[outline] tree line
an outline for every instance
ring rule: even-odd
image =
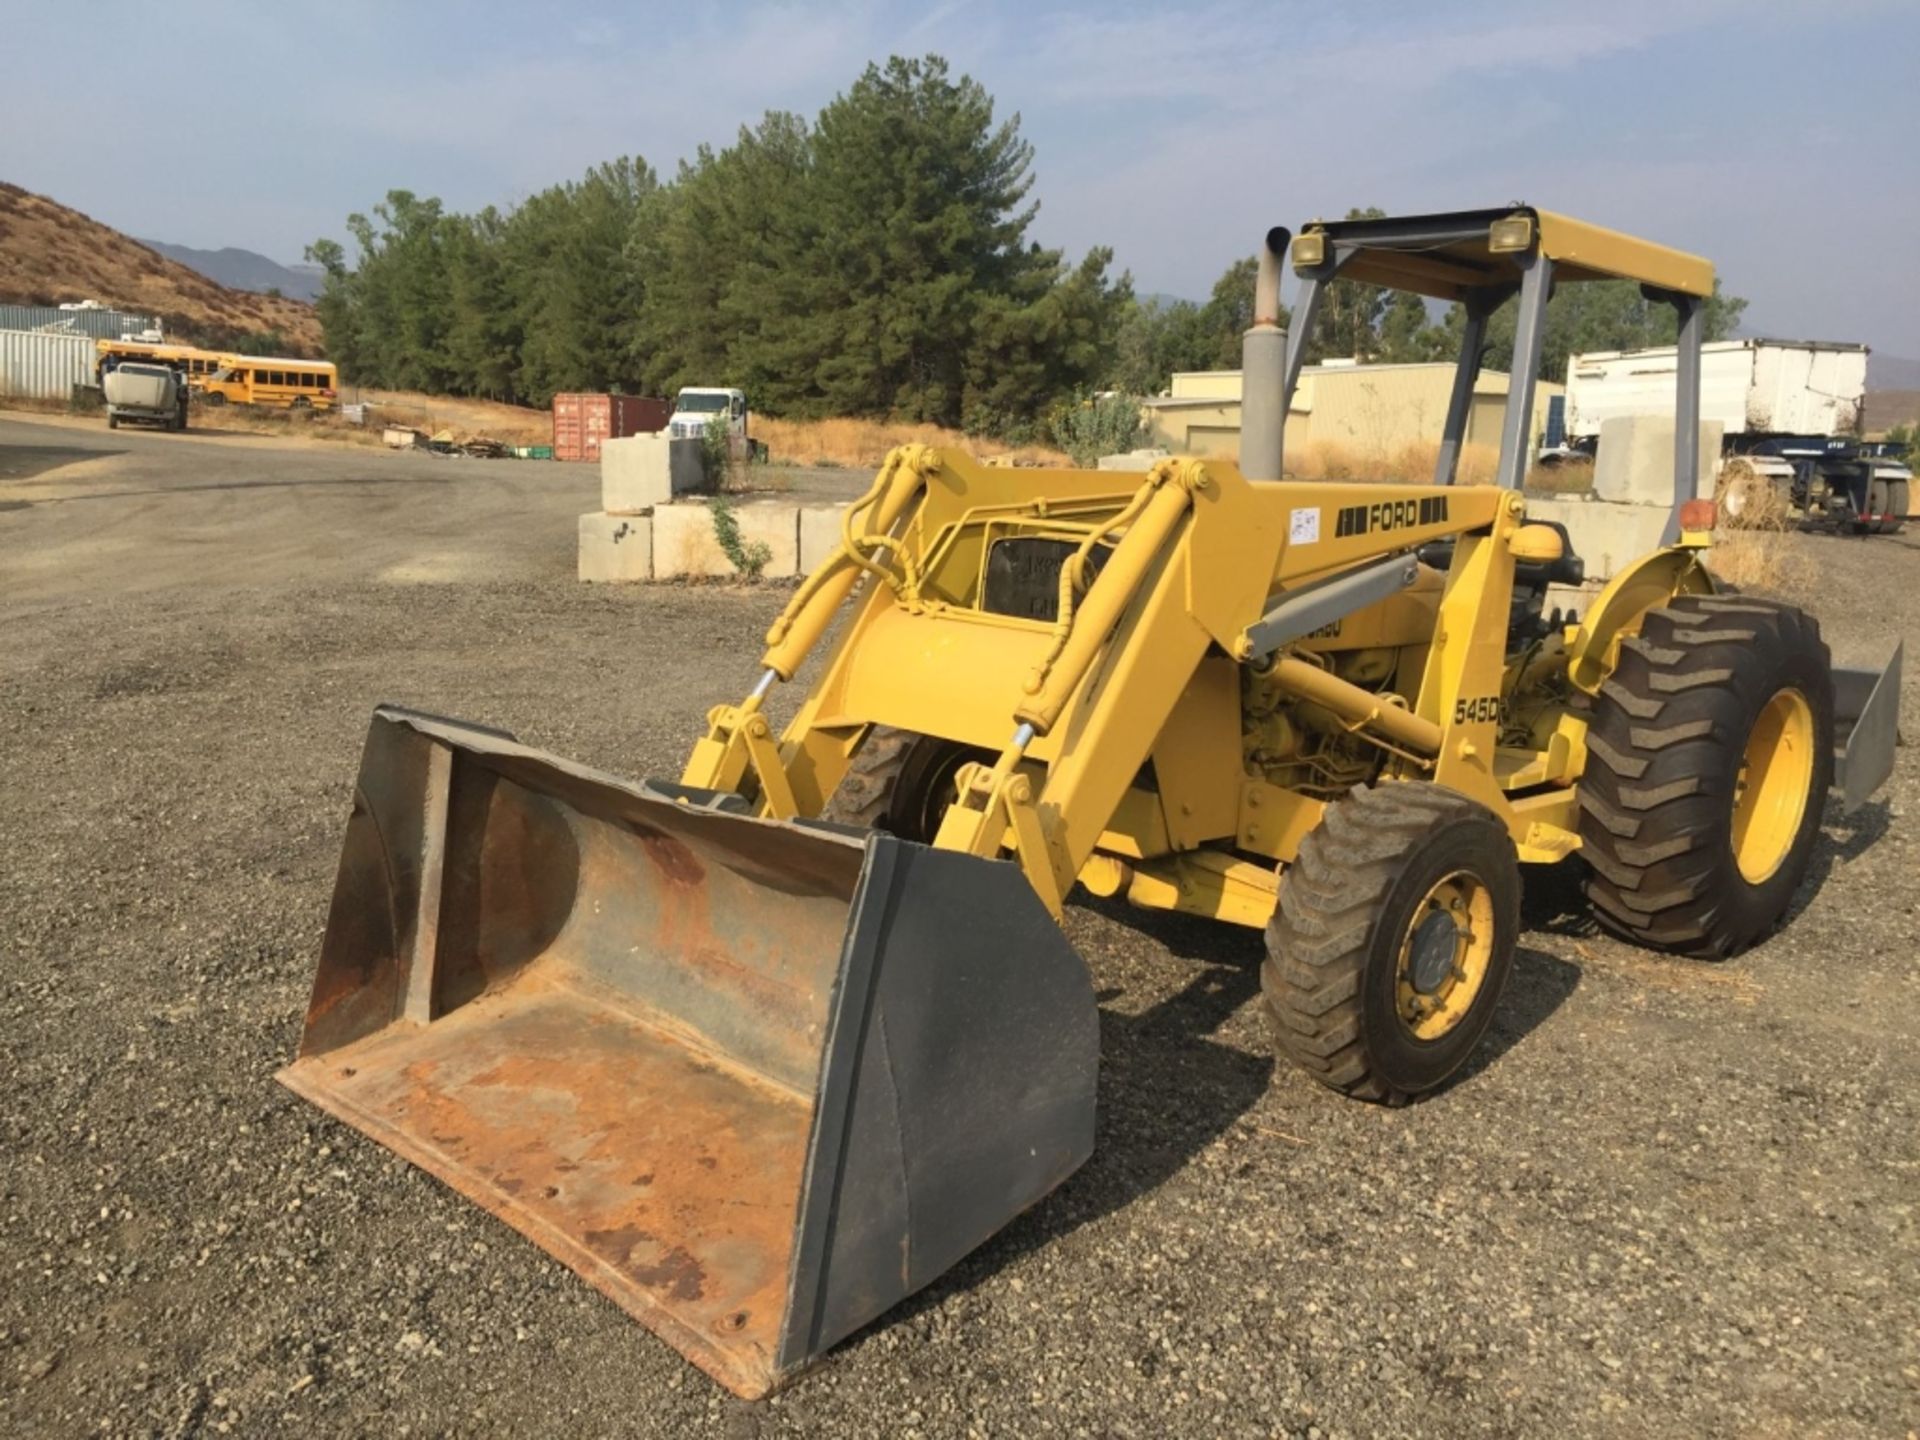
[[[1103,247],[1074,262],[1029,240],[1033,153],[1015,118],[997,122],[986,90],[931,57],[872,66],[812,121],[773,112],[723,150],[704,147],[666,184],[639,157],[613,161],[511,208],[461,216],[405,190],[346,222],[357,256],[332,239],[307,250],[327,274],[318,308],[331,356],[358,383],[542,404],[558,390],[670,393],[684,384],[741,384],[767,412],[801,416],[881,414],[998,431],[1033,422],[1050,398],[1104,382],[1134,295]]]
[[[1204,303],[1139,298],[1105,246],[1077,260],[1031,241],[1034,150],[981,86],[934,56],[875,64],[812,120],[774,111],[723,149],[703,147],[666,183],[639,156],[613,160],[510,208],[458,214],[404,189],[346,223],[355,254],[332,238],[307,248],[327,276],[317,307],[330,355],[354,383],[544,405],[556,391],[669,394],[686,384],[742,385],[765,412],[792,416],[879,415],[1017,437],[1041,431],[1050,408],[1097,390],[1155,394],[1174,370],[1235,367],[1252,308],[1254,260],[1230,265]],[[1383,361],[1453,358],[1460,317],[1431,311],[1419,298],[1339,281],[1320,314],[1309,355]],[[1548,330],[1548,373],[1573,350],[1671,341],[1671,320],[1629,286],[1587,286],[1556,296]],[[1487,364],[1504,369],[1512,345],[1511,305],[1491,322]],[[1723,334],[1745,302],[1724,301],[1709,329]]]

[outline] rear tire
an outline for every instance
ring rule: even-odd
[[[821,819],[882,831],[923,844],[931,843],[955,794],[954,781],[961,764],[991,758],[982,750],[892,726],[874,725],[851,760],[847,772],[821,812]]]
[[[1880,534],[1899,534],[1904,527],[1910,501],[1909,482],[1904,480],[1886,481],[1886,499],[1883,511],[1883,518],[1878,528]]]
[[[1520,881],[1516,851],[1506,829],[1490,811],[1454,791],[1426,782],[1390,782],[1356,790],[1330,806],[1281,878],[1278,907],[1267,930],[1261,989],[1276,1049],[1319,1082],[1355,1098],[1396,1105],[1443,1083],[1467,1061],[1488,1027],[1510,970],[1519,924]]]
[[[1685,596],[1647,614],[1640,637],[1623,640],[1618,667],[1601,687],[1587,737],[1589,759],[1578,789],[1588,897],[1602,926],[1630,943],[1702,958],[1727,958],[1761,940],[1784,917],[1809,864],[1833,772],[1833,699],[1829,655],[1815,620],[1793,607],[1745,596]]]

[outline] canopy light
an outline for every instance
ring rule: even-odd
[[[1524,252],[1532,247],[1534,238],[1533,218],[1527,215],[1514,215],[1493,222],[1489,228],[1488,241],[1489,250],[1494,253]]]

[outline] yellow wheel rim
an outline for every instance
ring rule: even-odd
[[[1799,832],[1814,771],[1814,726],[1811,708],[1800,691],[1788,687],[1777,692],[1758,715],[1744,749],[1735,791],[1731,843],[1740,873],[1749,884],[1758,885],[1770,878],[1784,863]]]
[[[1456,871],[1436,883],[1416,907],[1401,942],[1396,971],[1396,1009],[1402,1023],[1417,1041],[1435,1041],[1452,1031],[1468,1013],[1484,984],[1494,947],[1495,929],[1493,899],[1487,887],[1467,871]]]

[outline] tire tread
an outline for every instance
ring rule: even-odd
[[[1815,620],[1790,605],[1743,595],[1682,596],[1645,614],[1640,637],[1622,642],[1619,664],[1601,686],[1589,723],[1587,766],[1578,795],[1587,895],[1602,928],[1631,943],[1706,958],[1723,958],[1747,947],[1778,923],[1805,868],[1831,773],[1831,686],[1828,653]],[[1785,676],[1807,693],[1816,717],[1814,784],[1801,834],[1765,895],[1741,878],[1728,842],[1734,780],[1751,721]]]
[[[1352,1097],[1387,1104],[1403,1104],[1412,1094],[1391,1084],[1371,1062],[1364,1032],[1364,992],[1376,918],[1386,905],[1408,857],[1439,825],[1485,824],[1503,846],[1511,843],[1494,815],[1467,797],[1427,782],[1392,782],[1356,789],[1329,807],[1321,823],[1302,840],[1296,859],[1282,877],[1278,905],[1267,932],[1267,956],[1261,971],[1263,997],[1276,1049],[1319,1082]]]

